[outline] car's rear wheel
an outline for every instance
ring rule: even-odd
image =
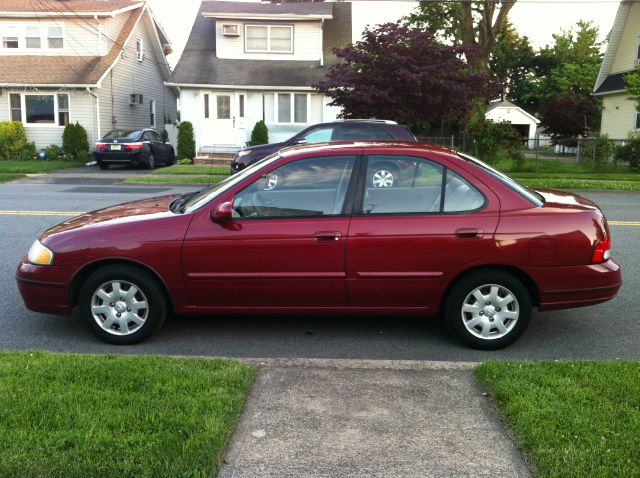
[[[495,350],[509,345],[518,339],[525,331],[529,324],[532,310],[531,297],[526,287],[514,276],[508,272],[497,270],[479,270],[467,274],[454,284],[448,294],[445,306],[445,320],[450,331],[465,343],[474,348],[489,350]]]
[[[138,343],[146,339],[160,327],[166,318],[168,307],[161,284],[148,272],[137,267],[125,265],[112,265],[101,268],[90,275],[84,283],[80,291],[79,302],[80,314],[93,333],[106,342],[119,345],[126,345]]]
[[[105,163],[101,161],[98,161],[98,166],[101,170],[105,170],[109,168],[109,164]]]
[[[172,150],[170,152],[170,156],[169,160],[167,164],[170,165],[174,165],[176,164],[176,160],[175,153],[172,148]]]
[[[154,152],[150,152],[145,165],[146,167],[146,169],[154,169],[155,167],[155,157],[153,153]]]

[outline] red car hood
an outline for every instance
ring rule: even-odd
[[[42,236],[41,240],[45,240],[48,237],[57,235],[61,233],[82,228],[87,228],[95,226],[125,224],[134,221],[142,221],[168,215],[174,215],[169,210],[169,204],[179,196],[177,195],[169,195],[125,203],[94,211],[88,212],[63,222],[47,230]]]

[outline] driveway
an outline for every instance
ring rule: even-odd
[[[0,185],[2,203],[0,219],[0,280],[4,290],[0,320],[0,349],[42,349],[60,351],[103,353],[198,355],[238,357],[283,357],[458,361],[480,361],[486,359],[636,358],[640,357],[640,314],[638,307],[640,284],[640,227],[632,225],[612,225],[613,256],[623,264],[624,284],[617,299],[611,302],[587,308],[534,314],[529,330],[518,342],[505,350],[490,352],[469,350],[450,338],[440,320],[401,317],[336,317],[299,315],[291,317],[231,316],[177,318],[169,319],[160,333],[145,343],[132,347],[118,347],[105,344],[94,338],[77,317],[59,317],[29,312],[23,305],[14,279],[15,267],[32,242],[43,230],[69,217],[55,212],[82,212],[125,201],[198,189],[165,186],[115,185],[111,175],[149,174],[145,171],[116,169],[101,171],[96,168],[90,178],[83,180],[74,177],[73,171],[58,173],[49,183],[37,177]],[[599,203],[611,221],[640,222],[640,193],[624,193],[584,191],[583,195]],[[13,213],[9,211],[36,211],[31,213]]]

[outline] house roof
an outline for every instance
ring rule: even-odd
[[[61,55],[51,56],[26,55],[14,56],[0,56],[0,86],[76,86],[85,87],[98,86],[102,78],[115,63],[124,47],[127,40],[146,8],[137,8],[129,13],[126,21],[108,54],[104,56],[65,56]]]
[[[613,90],[601,91],[601,88],[608,79],[611,75],[611,70],[617,50],[621,42],[622,36],[624,32],[624,27],[635,0],[622,0],[619,5],[613,26],[608,36],[608,42],[607,49],[604,55],[594,89],[594,94],[600,94],[609,92]],[[615,82],[616,80],[610,80]],[[620,90],[624,88],[623,86]]]
[[[487,108],[486,112],[488,113],[498,108],[511,108],[516,109],[536,123],[540,123],[540,120],[522,108],[511,102],[506,100],[497,101],[491,102]]]
[[[604,80],[598,87],[594,92],[594,95],[600,95],[624,91],[626,86],[624,77],[628,74],[633,72],[633,70],[628,71],[614,74],[607,75]]]
[[[325,12],[332,11],[333,18],[324,22],[323,46],[324,66],[318,61],[220,59],[216,55],[215,30],[216,26],[215,19],[203,16],[203,12],[213,12],[212,8],[220,6],[226,13],[232,8],[245,9],[249,8],[234,2],[212,1],[203,1],[184,51],[167,84],[174,86],[191,86],[195,87],[210,86],[233,88],[241,87],[268,88],[288,87],[309,89],[312,84],[322,79],[337,59],[330,51],[335,47],[342,47],[351,42],[351,5],[347,3],[297,3],[277,5],[271,4],[247,4],[254,8],[261,7],[272,11],[277,7],[284,6],[291,11],[300,11],[304,8]]]
[[[45,14],[50,13],[59,16],[82,15],[91,16],[96,15],[100,16],[111,15],[119,11],[130,9],[141,6],[143,1],[121,0],[58,0],[43,2],[35,2],[32,0],[3,0],[0,3],[0,17],[7,16],[36,16],[36,14]]]
[[[232,2],[216,0],[203,0],[201,7],[201,15],[206,16],[231,17],[236,16],[242,18],[247,18],[255,16],[307,16],[321,18],[332,18],[333,10],[331,3],[317,2],[305,2],[299,3],[295,2],[271,3],[239,2]]]

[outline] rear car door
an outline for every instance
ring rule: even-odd
[[[159,135],[154,131],[148,130],[143,133],[143,140],[148,142],[151,149],[155,157],[156,161],[161,162],[165,162],[167,159],[167,155],[164,146]]]
[[[444,165],[424,157],[381,154],[371,154],[366,157],[366,181],[359,193],[350,227],[347,245],[347,285],[350,305],[368,307],[427,307],[433,302],[446,278],[459,267],[482,256],[492,240],[499,218],[499,204],[496,196],[484,186],[480,188]],[[381,165],[388,169],[394,168],[396,175],[393,182],[375,180],[381,169]]]
[[[183,274],[189,297],[200,307],[266,308],[271,307],[343,307],[346,303],[345,266],[345,243],[350,219],[345,201],[356,162],[357,155],[343,155],[305,158],[289,162],[261,176],[236,193],[233,199],[233,218],[229,223],[219,224],[213,223],[205,211],[194,218],[186,236],[183,247]]]

